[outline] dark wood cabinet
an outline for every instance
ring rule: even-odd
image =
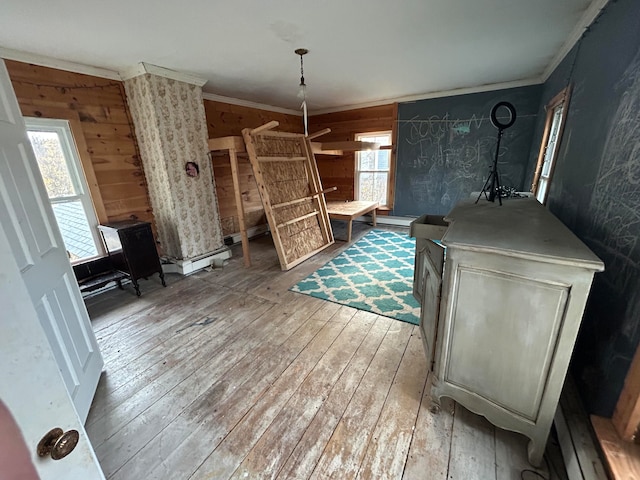
[[[137,295],[141,294],[138,282],[139,278],[146,278],[158,272],[163,286],[166,286],[164,276],[154,240],[150,223],[136,220],[128,220],[99,226],[113,268],[126,274],[133,284]]]

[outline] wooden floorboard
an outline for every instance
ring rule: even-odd
[[[500,430],[446,398],[439,413],[432,413],[425,358],[417,326],[287,291],[292,286],[351,245],[341,241],[287,272],[282,272],[271,238],[267,235],[251,241],[252,267],[243,268],[240,246],[233,246],[233,257],[225,267],[188,276],[167,275],[167,289],[152,279],[143,283],[142,296],[137,298],[130,285],[85,299],[106,362],[86,428],[108,480],[147,479],[300,479],[351,478],[374,479],[519,479],[521,470],[532,469],[526,459],[526,437]],[[356,221],[353,227],[353,243],[372,228]],[[556,478],[545,466],[537,471],[546,478]]]
[[[395,322],[390,328],[344,413],[327,444],[310,478],[318,479],[331,478],[342,479],[355,478],[358,472],[367,448],[370,442],[384,404],[406,348],[414,326],[406,323]]]

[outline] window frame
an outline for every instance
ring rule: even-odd
[[[387,183],[386,202],[384,205],[380,204],[377,208],[388,209],[393,209],[394,197],[395,169],[394,140],[394,129],[388,130],[354,133],[354,141],[363,141],[362,138],[387,135],[389,136],[389,145],[381,146],[379,150],[389,150],[389,166],[388,170],[359,170],[359,159],[360,151],[354,152],[354,200],[360,200],[359,183],[360,173],[366,173],[387,172]]]
[[[81,264],[106,255],[104,245],[97,226],[106,220],[102,199],[98,191],[98,204],[93,192],[97,189],[97,181],[92,167],[91,160],[81,154],[76,133],[78,126],[74,128],[72,120],[37,117],[24,117],[26,131],[54,132],[58,135],[60,142],[70,174],[72,183],[78,194],[52,199],[48,198],[49,203],[53,206],[54,204],[75,201],[81,201],[89,226],[91,235],[96,247],[97,255],[69,261],[73,265]],[[87,160],[90,165],[90,172],[87,172]],[[81,135],[82,144],[86,146],[83,135]],[[93,178],[93,182],[89,182],[89,178]],[[102,210],[102,215],[98,214]]]
[[[565,125],[569,109],[569,102],[571,94],[571,86],[567,86],[551,99],[545,107],[546,114],[545,125],[531,187],[531,192],[537,197],[539,192],[541,179],[546,180],[546,188],[542,200],[538,199],[541,204],[545,205],[549,194],[551,184],[557,163],[557,159],[561,144]],[[558,129],[556,141],[551,152],[551,160],[548,174],[543,178],[542,172],[546,155],[551,137],[551,131],[554,119],[556,109],[561,106],[563,108]]]

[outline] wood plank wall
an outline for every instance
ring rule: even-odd
[[[361,133],[394,130],[395,119],[395,109],[393,104],[311,116],[309,121],[311,133],[327,128],[331,128],[331,133],[321,136],[316,140],[325,142],[336,141],[354,141],[356,134]],[[323,187],[338,187],[335,192],[327,194],[327,200],[341,201],[354,200],[355,152],[350,152],[340,157],[320,155],[316,155],[320,175]]]
[[[303,131],[302,116],[274,112],[248,107],[229,104],[216,101],[204,100],[209,138],[229,136],[241,136],[242,128],[254,128],[274,120],[281,122],[277,130],[298,133]],[[239,228],[229,160],[228,155],[212,156],[220,214],[224,236],[239,232]],[[240,157],[239,162],[239,177],[246,214],[245,219],[247,228],[251,227],[266,224],[266,219],[251,167],[248,159]]]
[[[138,153],[133,127],[131,123],[122,82],[13,61],[5,60],[6,65],[23,114],[25,116],[79,120],[81,127],[81,133],[74,131],[74,136],[83,135],[87,150],[90,156],[108,220],[112,221],[135,218],[154,223],[144,175]],[[83,142],[76,138],[79,145]]]
[[[280,121],[279,130],[299,133],[303,131],[302,117],[295,115],[291,115],[208,100],[204,100],[209,136],[211,138],[235,135],[241,135],[242,128],[254,128],[273,120]],[[318,138],[317,141],[352,141],[356,133],[392,130],[396,119],[394,104],[312,116],[309,120],[309,131],[312,133],[328,127],[332,129],[331,133]],[[340,157],[316,155],[323,187],[337,186],[338,190],[327,195],[328,200],[354,200],[354,180],[355,160],[354,153],[350,152]],[[227,156],[213,156],[213,162],[220,212],[224,235],[236,234],[239,229],[229,161]],[[239,158],[239,173],[242,193],[245,204],[247,228],[267,223],[250,165],[246,159]]]
[[[139,157],[133,126],[131,122],[122,82],[13,61],[5,60],[23,115],[47,118],[79,119],[83,136],[90,156],[108,220],[112,221],[135,218],[154,223],[143,170]],[[209,138],[241,134],[242,128],[254,128],[275,119],[280,122],[279,131],[303,132],[302,117],[214,101],[204,100]],[[353,140],[356,133],[391,130],[395,120],[393,104],[320,115],[310,117],[310,133],[329,127],[333,132],[317,139],[321,141]],[[337,186],[338,190],[328,195],[329,200],[354,200],[354,153],[349,153],[341,157],[317,156],[321,179],[325,187]],[[238,232],[239,228],[228,156],[212,157],[224,236]],[[250,165],[246,159],[240,159],[240,181],[246,210],[248,227],[265,224],[266,220]]]

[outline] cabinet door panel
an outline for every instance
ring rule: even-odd
[[[423,298],[424,279],[427,274],[425,268],[425,245],[426,239],[416,238],[416,248],[414,269],[413,290],[413,296],[421,305]]]
[[[440,303],[442,280],[442,276],[444,261],[444,248],[436,243],[428,240],[420,254],[421,260],[421,266],[423,274],[422,281],[422,301],[420,325],[423,342],[430,367],[434,356],[435,340],[437,326],[440,307]]]
[[[456,273],[454,309],[452,315],[449,339],[446,381],[475,393],[529,420],[536,419],[556,345],[557,333],[562,323],[568,296],[569,287],[555,283],[516,276],[508,273],[463,267],[459,266]]]

